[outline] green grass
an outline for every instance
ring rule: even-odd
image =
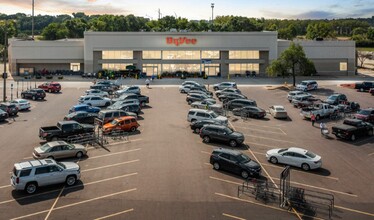
[[[374,48],[355,48],[359,51],[365,51],[374,52]]]

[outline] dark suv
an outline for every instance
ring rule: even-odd
[[[247,99],[236,99],[232,100],[228,102],[227,103],[227,107],[230,111],[231,110],[235,108],[239,108],[247,106],[257,106],[257,105],[256,101]]]
[[[337,93],[337,94],[330,95],[324,102],[325,102],[331,105],[337,105],[342,103],[347,102],[347,98],[346,95]]]
[[[250,176],[254,176],[258,177],[261,173],[261,166],[255,161],[251,159],[246,155],[238,151],[234,150],[224,149],[221,148],[213,150],[213,151],[210,157],[210,164],[212,164],[214,169],[218,170],[220,169],[228,171],[242,176],[242,178],[246,179]]]
[[[13,115],[17,115],[19,110],[17,106],[15,104],[7,102],[3,102],[5,103],[0,103],[0,109],[8,113],[9,116]]]
[[[229,128],[225,126],[218,125],[214,125],[210,124],[212,125],[207,125],[203,127],[200,131],[200,137],[204,139],[202,140],[206,143],[208,143],[212,141],[212,140],[229,143],[230,147],[236,147],[244,142],[244,136],[242,133],[234,131]]]
[[[42,89],[32,89],[28,90],[21,92],[21,97],[24,98],[28,98],[34,100],[41,99],[43,100],[46,96],[45,91]]]

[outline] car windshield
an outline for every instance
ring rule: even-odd
[[[110,123],[113,125],[117,125],[119,121],[118,120],[114,120]]]
[[[225,133],[230,134],[234,132],[229,128],[226,127],[224,130],[224,132],[227,132]]]
[[[307,150],[306,155],[311,158],[315,158],[317,155],[312,152],[308,151]]]
[[[240,154],[237,158],[240,163],[247,163],[251,161],[251,160],[248,156],[244,154]]]
[[[25,100],[20,100],[19,103],[27,103],[27,101]]]
[[[63,163],[56,161],[57,164],[65,169],[66,169],[66,167]]]
[[[278,111],[284,111],[284,108],[280,107],[279,107],[274,108]]]
[[[47,143],[43,145],[39,148],[44,152],[47,151],[49,148],[50,150],[50,145]]]
[[[329,97],[328,96],[328,100],[333,100],[337,99],[338,96],[337,95],[333,95]]]
[[[299,85],[307,85],[307,82],[303,82]]]
[[[280,153],[284,152],[288,150],[288,148],[284,149],[281,149],[277,152]]]
[[[357,112],[358,114],[365,115],[370,115],[371,110],[361,110]]]
[[[214,112],[211,112],[210,114],[213,118],[217,118],[218,116],[219,115]]]

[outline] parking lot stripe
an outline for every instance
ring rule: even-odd
[[[232,184],[238,185],[242,185],[242,183],[240,183],[232,181],[219,178],[211,176],[208,177],[211,179],[216,180]]]
[[[87,158],[90,159],[94,159],[104,157],[111,156],[119,154],[128,153],[141,150],[141,148],[136,148],[138,149],[135,149],[124,151],[113,153],[102,155],[91,157]]]
[[[55,201],[49,211],[45,218],[45,220],[47,220],[49,217],[51,213],[58,201],[61,195],[65,188],[65,185],[61,190]]]
[[[255,124],[254,123],[244,122],[237,121],[236,123],[239,123],[247,125],[252,125],[258,127],[270,128],[271,129],[279,130],[280,129],[273,126],[267,126]]]
[[[252,150],[253,153],[262,155],[266,155],[267,154],[259,152],[253,151]]]
[[[70,204],[55,208],[54,209],[54,210],[58,210],[63,209],[69,207],[78,205],[93,201],[109,197],[125,193],[131,192],[136,190],[138,189],[134,188],[132,189],[131,189],[114,193],[103,196],[97,197],[95,198],[82,201]],[[22,216],[15,218],[11,219],[13,220],[25,218],[37,215],[48,212],[50,210],[46,210],[42,211],[34,213],[27,215]]]
[[[87,172],[95,170],[102,169],[115,166],[119,166],[120,165],[132,163],[140,161],[139,159],[136,160],[128,161],[120,163],[113,164],[99,167],[88,169],[80,171],[83,172]]]
[[[202,151],[201,152],[201,153],[208,154],[210,155],[211,153],[210,152]]]
[[[374,155],[374,151],[373,153],[368,154],[368,156],[370,156]]]
[[[237,126],[235,127],[249,130],[257,131],[267,133],[279,134],[286,135],[288,135],[283,132],[278,132],[263,130],[250,128],[246,127],[241,127]]]
[[[265,137],[254,135],[252,135],[244,134],[244,136],[259,138],[263,139],[272,140],[279,142],[284,142],[289,143],[296,144],[295,142],[289,141],[278,139],[276,139]]]
[[[240,220],[246,220],[246,219],[239,217],[224,213],[222,213],[222,215],[228,217]]]
[[[143,139],[136,139],[132,140],[130,139],[127,141],[118,142],[114,143],[108,144],[108,146],[112,146],[121,144],[134,142],[142,140]]]
[[[134,209],[130,209],[120,212],[105,216],[98,218],[94,219],[96,220],[100,220],[116,216],[122,214],[129,212],[134,211]]]
[[[321,187],[314,186],[306,184],[300,183],[298,182],[290,181],[290,183],[303,186],[311,188],[314,188],[326,191],[333,192],[331,193],[336,193],[349,196],[354,197],[358,197],[357,195],[343,192],[334,190]],[[280,180],[279,178],[272,177],[273,179]]]
[[[340,206],[334,205],[334,208],[342,209],[345,210],[358,213],[361,214],[370,216],[374,217],[374,214],[372,213],[365,212],[357,210],[344,207]]]
[[[277,148],[277,146],[275,146],[263,144],[252,142],[251,143],[252,145],[256,145],[263,146],[269,148]]]
[[[55,192],[60,191],[60,189],[56,189],[58,190],[53,190],[42,193],[40,193],[32,195],[21,197],[16,199],[8,200],[0,202],[0,205],[16,201],[30,198]],[[129,173],[131,174],[127,174],[110,178],[100,180],[87,183],[84,183],[85,186],[94,184],[98,183],[112,180],[121,178],[131,176],[139,174],[137,173]],[[66,189],[74,188],[83,186],[81,184],[77,184],[79,185],[72,186]]]
[[[0,189],[4,188],[11,187],[11,185],[3,185],[5,186],[0,186]]]

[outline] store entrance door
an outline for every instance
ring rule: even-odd
[[[143,72],[145,72],[147,76],[153,76],[157,77],[158,73],[158,67],[156,66],[147,66],[143,67]]]
[[[217,76],[217,75],[219,71],[219,67],[215,66],[206,66],[205,65],[204,70],[207,76]]]

